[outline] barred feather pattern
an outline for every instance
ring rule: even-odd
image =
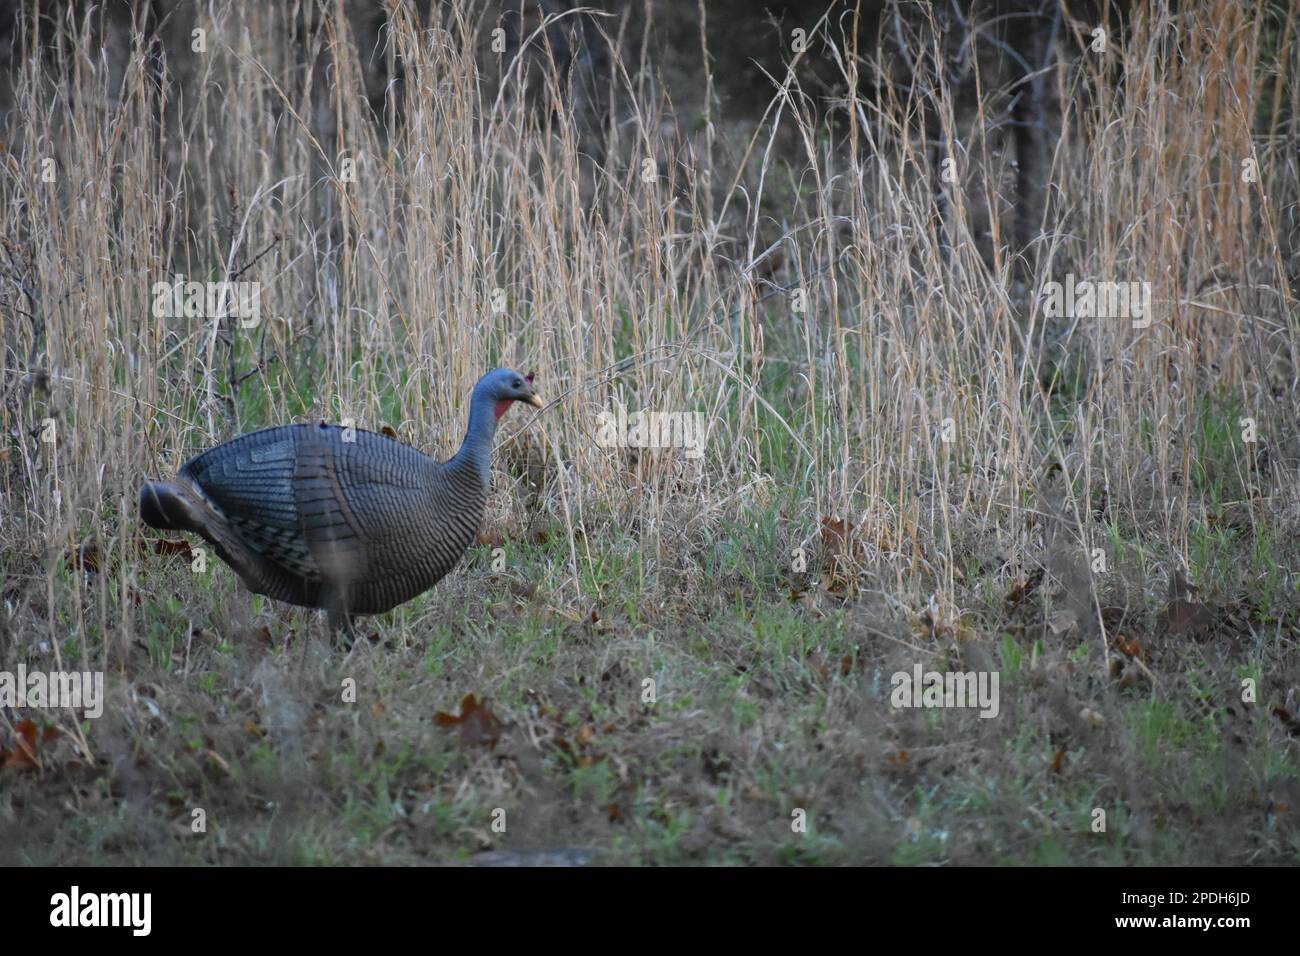
[[[281,426],[242,436],[198,456],[182,467],[177,479],[202,497],[209,517],[193,527],[208,540],[254,592],[294,604],[354,614],[380,614],[431,588],[456,565],[479,530],[487,497],[487,463],[458,458],[442,464],[404,444],[371,432],[323,424]]]

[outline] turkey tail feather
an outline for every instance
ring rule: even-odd
[[[183,531],[195,531],[199,530],[193,514],[193,507],[186,492],[175,483],[166,481],[144,483],[140,493],[140,517],[145,524],[160,530]]]

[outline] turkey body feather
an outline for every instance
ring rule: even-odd
[[[251,590],[288,603],[324,609],[339,616],[383,613],[431,588],[455,566],[479,530],[487,498],[491,441],[499,415],[515,399],[540,406],[529,380],[505,368],[486,375],[474,389],[468,433],[457,456],[440,463],[409,446],[373,432],[330,425],[287,425],[250,433],[217,446],[187,461],[173,481],[147,482],[141,490],[140,513],[145,523],[162,529],[194,532],[205,538]]]
[[[452,568],[479,531],[487,490],[476,480],[401,443],[369,431],[328,426],[291,425],[249,434],[198,456],[181,468],[177,479],[188,482],[230,526],[236,539],[252,553],[238,563],[256,568],[258,573],[243,576],[250,589],[290,603],[314,607],[337,607],[353,614],[383,613],[433,586]]]

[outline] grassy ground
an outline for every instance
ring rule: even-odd
[[[433,26],[395,15],[386,63],[405,67],[376,103],[346,22],[310,6],[298,20],[256,4],[220,3],[176,13],[164,69],[139,38],[99,60],[96,23],[51,22],[47,48],[19,57],[0,182],[4,443],[0,453],[0,668],[103,670],[109,694],[102,717],[0,706],[0,863],[1156,864],[1293,862],[1300,854],[1300,529],[1295,125],[1300,99],[1295,11],[1208,3],[1186,12],[1142,4],[1103,58],[1088,53],[1089,28],[1059,36],[1051,200],[1034,248],[1011,255],[1013,158],[997,135],[1009,90],[995,75],[963,89],[918,51],[953,25],[902,16],[889,35],[912,37],[907,85],[888,44],[859,49],[825,20],[809,53],[843,72],[839,98],[803,93],[797,68],[775,78],[766,116],[728,116],[706,64],[677,86],[612,55],[610,119],[594,145],[549,57],[485,56],[491,26],[454,5]],[[133,506],[139,483],[238,433],[283,422],[351,418],[445,457],[462,435],[469,386],[494,363],[535,370],[548,412],[511,415],[498,438],[493,497],[479,544],[435,590],[363,626],[353,651],[332,647],[317,615],[250,596],[212,555],[141,529]],[[597,414],[619,400],[631,409],[701,412],[710,430],[704,456],[605,448],[594,440]],[[151,287],[175,275],[260,281],[265,318],[249,330],[218,316],[153,314]],[[1154,321],[1046,317],[1036,291],[1067,274],[1153,285]],[[923,669],[999,674],[999,712],[894,707],[891,677]],[[192,25],[208,30],[206,53],[189,50]],[[945,157],[959,159],[955,184],[937,176]]]
[[[768,557],[775,502],[652,569],[634,540],[609,527],[591,529],[603,544],[590,603],[556,601],[567,585],[563,539],[505,541],[508,571],[493,573],[487,546],[437,590],[364,629],[365,639],[350,656],[330,650],[311,616],[252,603],[223,568],[197,580],[184,562],[150,569],[124,679],[114,681],[105,715],[86,730],[97,759],[84,762],[63,739],[42,757],[43,771],[10,775],[3,804],[23,836],[6,842],[6,858],[32,862],[302,863],[581,860],[620,863],[1095,863],[1284,862],[1297,854],[1295,726],[1265,706],[1239,704],[1241,678],[1255,677],[1262,701],[1280,701],[1295,673],[1294,609],[1209,601],[1205,630],[1171,634],[1158,616],[1136,608],[1105,608],[1115,633],[1139,646],[1144,668],[1129,662],[1109,678],[1099,639],[1086,627],[1049,625],[1071,601],[1032,580],[947,626],[910,615],[867,591],[851,601]],[[993,720],[956,710],[895,710],[888,676],[917,662],[941,669],[999,671],[1001,711]],[[486,696],[485,708],[454,724],[467,693]],[[807,811],[807,833],[790,829],[797,808]],[[1106,810],[1106,832],[1092,832],[1094,809]],[[195,808],[204,810],[207,833],[192,833]],[[77,640],[67,639],[63,658],[78,660]]]

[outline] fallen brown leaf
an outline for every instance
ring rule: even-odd
[[[1213,624],[1213,615],[1203,603],[1179,599],[1175,599],[1169,603],[1165,613],[1167,633],[1171,635],[1196,635],[1206,630]]]
[[[14,750],[0,750],[0,767],[13,770],[40,769],[40,763],[38,757],[38,731],[34,721],[24,719],[15,726],[18,736]],[[48,731],[44,739],[48,741],[57,735],[57,731],[53,736]]]
[[[434,719],[437,726],[447,728],[455,727],[459,732],[462,743],[467,745],[484,744],[493,746],[500,737],[505,726],[491,711],[486,700],[481,700],[473,694],[467,694],[462,698],[459,715],[452,715],[441,711],[436,713]]]
[[[1137,640],[1122,634],[1117,634],[1111,641],[1112,648],[1129,658],[1143,658],[1145,654],[1143,649]]]

